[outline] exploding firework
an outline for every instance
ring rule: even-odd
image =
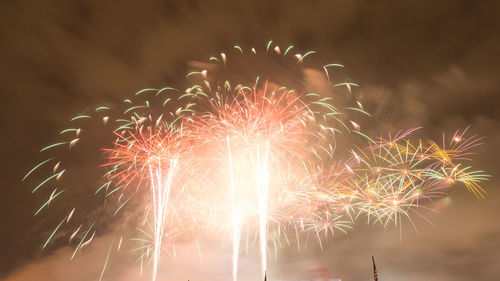
[[[136,248],[141,265],[151,263],[152,279],[156,281],[162,253],[174,252],[178,239],[195,239],[204,233],[231,233],[233,280],[237,280],[240,245],[255,237],[260,252],[262,276],[267,268],[268,245],[274,245],[275,253],[282,244],[291,245],[294,239],[299,250],[301,241],[314,237],[321,246],[338,231],[345,232],[358,220],[363,219],[369,223],[401,226],[401,219],[423,216],[422,210],[431,209],[432,202],[443,197],[454,184],[462,183],[479,198],[485,193],[478,183],[489,178],[481,171],[475,171],[467,164],[473,148],[480,145],[481,138],[466,135],[467,130],[456,132],[449,140],[443,135],[443,144],[412,138],[417,128],[373,140],[362,132],[360,120],[370,116],[352,93],[357,84],[350,82],[336,82],[337,72],[343,65],[329,64],[318,67],[314,74],[321,73],[325,86],[312,85],[299,78],[313,70],[304,60],[315,52],[295,53],[292,45],[283,50],[269,42],[262,54],[252,47],[247,53],[239,46],[233,47],[234,57],[222,53],[205,64],[197,63],[199,69],[188,74],[182,86],[187,85],[185,92],[170,87],[141,90],[118,106],[100,106],[90,113],[79,115],[71,119],[73,127],[60,132],[66,139],[43,148],[41,153],[53,153],[29,171],[23,180],[36,175],[43,179],[35,184],[34,193],[45,192],[49,197],[34,214],[45,213],[49,207],[61,216],[42,245],[68,243],[74,247],[73,258],[98,235],[108,232],[115,233],[101,275],[102,279],[112,247],[120,249],[124,241],[135,241],[141,244]],[[73,205],[69,204],[71,198],[80,199]],[[359,144],[368,142],[365,149]],[[40,177],[45,172],[50,176]]]

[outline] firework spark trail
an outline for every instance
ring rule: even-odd
[[[267,221],[268,223],[269,185],[269,142],[266,142],[265,147],[264,155],[260,155],[262,154],[260,149],[258,149],[257,161],[256,174],[258,199],[259,217],[259,230],[260,250],[261,262],[262,278],[264,278],[267,267],[267,249],[268,239],[267,241],[268,234]]]
[[[155,170],[150,166],[151,186],[153,198],[154,212],[154,241],[153,264],[153,274],[152,280],[154,281],[157,279],[157,275],[161,254],[162,242],[165,229],[165,221],[167,216],[168,206],[172,183],[178,160],[176,157],[170,161],[166,178],[162,174],[162,170],[163,168],[160,162]]]
[[[250,214],[252,205],[257,204],[258,233],[259,237],[259,250],[261,261],[261,270],[265,273],[267,261],[267,228],[269,196],[269,142],[265,142],[264,149],[259,145],[256,146],[255,155],[250,155],[244,154],[239,161],[239,165],[235,165],[229,139],[227,137],[227,143],[231,204],[232,231],[233,249],[233,280],[237,280],[238,264],[241,240],[241,234],[244,221],[248,223],[248,218]],[[255,196],[250,196],[249,192],[241,189],[249,188],[248,184],[254,185],[253,186]],[[247,169],[254,172],[246,175],[244,175]],[[256,202],[251,202],[255,199]]]
[[[233,160],[231,152],[231,148],[229,139],[229,135],[227,138],[227,147],[229,168],[230,180],[231,205],[232,231],[232,273],[233,281],[237,281],[238,264],[239,254],[239,250],[241,235],[241,227],[240,216],[237,202],[236,197],[235,177],[234,172]]]

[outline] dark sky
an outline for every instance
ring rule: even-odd
[[[277,279],[291,279],[303,276],[309,265],[326,264],[332,274],[347,280],[370,280],[370,257],[376,255],[381,280],[500,280],[500,192],[498,188],[500,147],[500,34],[500,2],[496,1],[245,1],[43,1],[5,0],[0,3],[0,80],[2,99],[1,121],[2,177],[0,252],[0,278],[7,280],[97,280],[107,237],[100,237],[95,246],[73,262],[68,262],[69,249],[63,247],[47,256],[40,252],[39,222],[32,215],[39,202],[31,193],[32,187],[19,181],[38,159],[39,148],[52,142],[70,117],[88,107],[120,100],[143,88],[167,86],[185,75],[189,61],[205,59],[236,44],[262,47],[271,39],[283,45],[292,44],[304,49],[312,49],[345,65],[350,77],[361,85],[359,90],[369,101],[378,104],[371,112],[382,116],[387,128],[397,130],[423,125],[425,134],[434,136],[470,125],[472,132],[486,137],[485,144],[478,152],[476,166],[492,175],[492,179],[484,185],[488,192],[486,199],[477,199],[462,187],[451,193],[451,205],[429,216],[434,225],[419,221],[418,234],[409,227],[403,229],[402,240],[398,229],[384,231],[377,227],[362,227],[331,241],[323,253],[312,247],[299,255],[286,249],[270,262],[270,275]],[[229,280],[229,253],[208,245],[202,261],[183,254],[162,269],[163,276],[181,280]],[[137,280],[137,265],[124,256],[123,263],[110,268],[106,280]],[[242,280],[250,280],[255,263],[250,256],[243,258]],[[180,247],[193,248],[190,243]]]

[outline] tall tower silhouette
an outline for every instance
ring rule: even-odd
[[[372,256],[373,267],[374,273],[374,281],[378,281],[378,276],[376,268],[375,259],[374,261],[374,256]]]

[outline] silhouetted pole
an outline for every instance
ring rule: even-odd
[[[373,267],[374,273],[374,281],[378,281],[378,276],[376,268],[375,259],[374,261],[374,256],[372,256]]]

